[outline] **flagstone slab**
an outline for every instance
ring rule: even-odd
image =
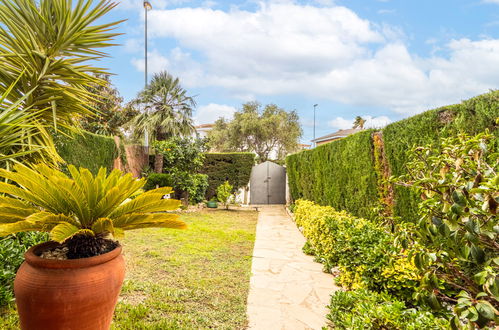
[[[287,213],[282,205],[260,206],[252,264],[252,274],[248,299],[248,307],[249,329],[296,330],[305,329],[321,329],[326,323],[327,306],[331,294],[339,288],[335,285],[333,276],[322,272],[322,265],[313,261],[313,257],[305,255],[302,251],[305,239]]]

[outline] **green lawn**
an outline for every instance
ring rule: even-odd
[[[252,211],[233,211],[212,210],[182,215],[182,219],[188,223],[189,227],[186,231],[167,229],[147,229],[127,232],[126,237],[122,242],[127,266],[127,274],[115,315],[112,329],[201,329],[205,328],[228,329],[241,329],[246,327],[246,302],[248,293],[251,264],[251,256],[254,242],[257,213]],[[15,314],[8,313],[1,316],[0,328],[8,328],[16,324]]]

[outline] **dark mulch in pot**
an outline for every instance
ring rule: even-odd
[[[63,260],[68,259],[75,259],[92,257],[107,253],[113,250],[119,246],[119,242],[113,240],[85,235],[75,235],[64,243],[55,246],[41,253],[42,258]]]

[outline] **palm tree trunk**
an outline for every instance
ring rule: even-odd
[[[163,168],[164,158],[162,154],[156,154],[155,156],[154,165],[154,169],[155,173],[162,173]]]

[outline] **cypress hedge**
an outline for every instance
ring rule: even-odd
[[[499,131],[495,120],[499,117],[499,91],[494,91],[465,101],[459,104],[438,108],[391,124],[383,129],[383,134],[386,157],[393,176],[398,176],[406,174],[405,168],[410,156],[408,151],[415,147],[431,144],[437,147],[441,138],[463,133],[475,135],[488,129],[492,133],[499,138]],[[408,221],[414,221],[417,217],[417,206],[421,199],[408,188],[401,186],[395,186],[395,196],[394,215],[399,216]]]
[[[370,218],[377,215],[373,208],[380,207],[379,196],[379,174],[374,165],[372,134],[375,130],[366,130],[316,148],[288,156],[286,160],[290,192],[293,199],[307,199],[322,205],[329,205],[339,210],[346,210],[356,216]],[[457,104],[427,111],[418,115],[393,123],[381,130],[386,160],[393,177],[406,174],[405,168],[410,156],[408,152],[412,147],[430,144],[437,145],[440,138],[450,136],[461,132],[473,135],[488,130],[498,138],[497,148],[499,145],[499,132],[497,120],[499,116],[499,91],[492,91]],[[405,187],[394,186],[394,204],[393,214],[407,221],[414,221],[417,216],[417,205],[421,199]]]
[[[233,190],[235,191],[240,188],[245,187],[249,182],[252,168],[255,163],[255,155],[252,153],[242,152],[236,153],[206,153],[203,166],[199,173],[208,175],[208,188],[206,194],[206,198],[209,199],[216,195],[216,188],[227,180],[233,186]]]
[[[67,164],[61,165],[64,171],[67,165],[71,164],[77,167],[84,167],[89,169],[93,174],[97,173],[100,167],[105,167],[108,171],[112,170],[114,161],[123,151],[118,150],[115,142],[112,137],[94,134],[85,131],[83,134],[71,134],[68,136],[60,134],[54,136],[54,140],[57,150],[61,157],[65,160]]]
[[[307,150],[288,156],[286,162],[290,192],[293,199],[305,199],[313,201],[321,205],[329,205],[339,210],[346,210],[354,215],[361,217],[371,217],[373,209],[377,204],[378,196],[372,153],[372,130],[365,130],[346,138],[319,146],[311,150]]]

